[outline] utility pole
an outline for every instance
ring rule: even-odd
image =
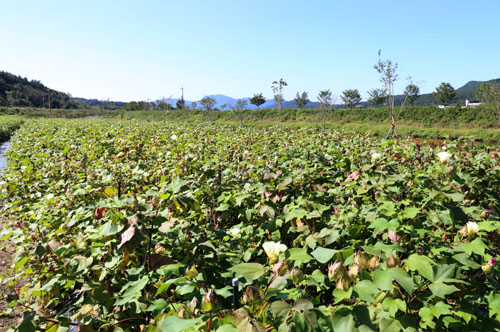
[[[165,104],[165,98],[163,95],[162,100],[164,102],[163,106],[164,110],[163,115],[163,124],[165,128],[166,122],[166,110],[167,108]]]

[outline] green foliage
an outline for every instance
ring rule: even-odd
[[[434,97],[436,100],[444,105],[447,105],[450,101],[454,99],[456,95],[455,89],[452,87],[450,83],[444,82],[437,87],[435,92],[433,93]]]
[[[349,90],[344,90],[342,93],[341,98],[345,105],[351,109],[357,105],[361,102],[361,97],[358,90],[356,89],[347,89]]]
[[[208,111],[210,111],[214,107],[216,103],[215,99],[207,96],[206,96],[199,101],[200,105],[206,109]]]
[[[294,129],[252,128],[218,125],[166,125],[134,121],[26,120],[13,138],[9,164],[2,176],[0,198],[3,202],[2,217],[10,220],[11,227],[0,232],[1,240],[10,239],[17,248],[14,278],[27,280],[16,301],[25,308],[38,308],[25,316],[22,330],[62,328],[77,318],[86,330],[140,330],[179,331],[370,331],[500,330],[499,265],[488,266],[499,253],[500,207],[500,165],[498,156],[477,148],[469,149],[467,140],[445,141],[445,149],[416,144],[409,139],[382,141],[372,137],[311,128]],[[240,280],[240,310],[232,310],[232,273]],[[445,162],[440,162],[439,153],[451,154]],[[70,306],[74,309],[68,318],[66,313]]]
[[[412,83],[411,83],[406,86],[404,93],[408,100],[410,104],[413,104],[420,94],[420,89],[416,84]]]
[[[35,107],[73,109],[82,107],[85,105],[76,101],[68,94],[47,88],[40,81],[30,80],[9,73],[4,71],[0,71],[0,106],[21,107]]]
[[[265,99],[262,93],[258,93],[260,94],[254,94],[253,97],[250,98],[250,103],[260,108],[260,106],[264,104],[266,100]]]
[[[368,92],[368,93],[370,97],[368,100],[368,105],[372,105],[376,106],[381,105],[385,102],[387,97],[385,89],[373,89],[369,91]]]
[[[9,139],[12,134],[18,129],[19,129],[22,124],[24,120],[22,118],[15,116],[0,116],[0,142],[3,142]]]
[[[184,99],[179,99],[176,103],[176,108],[180,110],[182,110],[186,108],[185,101]]]
[[[301,109],[302,108],[310,101],[308,97],[308,93],[305,91],[304,91],[300,94],[298,91],[295,98],[294,99],[295,105],[296,103],[297,108]]]
[[[487,82],[489,83],[483,83],[479,86],[477,94],[477,98],[478,98],[482,101],[488,106],[494,109],[498,119],[500,122],[500,83],[493,83]]]
[[[320,104],[320,108],[323,109],[331,109],[333,105],[333,101],[332,92],[328,89],[324,90],[321,90],[318,95],[317,98]]]

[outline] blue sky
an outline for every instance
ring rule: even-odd
[[[51,1],[0,0],[1,21],[0,70],[39,80],[50,87],[80,97],[128,101],[180,96],[180,86],[184,86],[186,100],[198,100],[205,95],[223,94],[235,97],[244,97],[261,92],[268,98],[272,97],[271,82],[283,78],[288,82],[284,95],[286,99],[292,99],[297,91],[307,91],[313,101],[320,90],[329,88],[338,97],[344,89],[357,88],[365,98],[368,90],[380,86],[378,74],[374,69],[378,50],[382,49],[382,58],[389,58],[399,64],[399,80],[396,85],[396,92],[403,91],[408,75],[420,84],[422,93],[431,92],[441,82],[450,82],[456,89],[470,80],[486,80],[500,77],[500,0],[376,1],[372,0],[344,1],[243,0],[125,1],[81,1],[77,0]]]

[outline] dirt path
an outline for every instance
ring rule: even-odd
[[[6,277],[14,274],[9,271],[15,251],[13,244],[12,245],[8,240],[5,244],[7,250],[0,250],[0,276],[3,276],[3,279],[8,278]],[[8,331],[12,327],[18,325],[22,316],[22,312],[20,308],[18,308],[12,312],[8,315],[4,315],[0,316],[0,332]],[[4,311],[9,305],[10,299],[14,292],[5,285],[0,283],[0,313]],[[5,225],[5,221],[0,221],[0,228],[3,228]],[[3,246],[4,244],[0,242],[0,246]]]

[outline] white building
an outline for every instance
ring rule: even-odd
[[[472,101],[472,102],[467,99],[465,102],[465,107],[476,107],[482,105],[482,103],[474,101]]]

